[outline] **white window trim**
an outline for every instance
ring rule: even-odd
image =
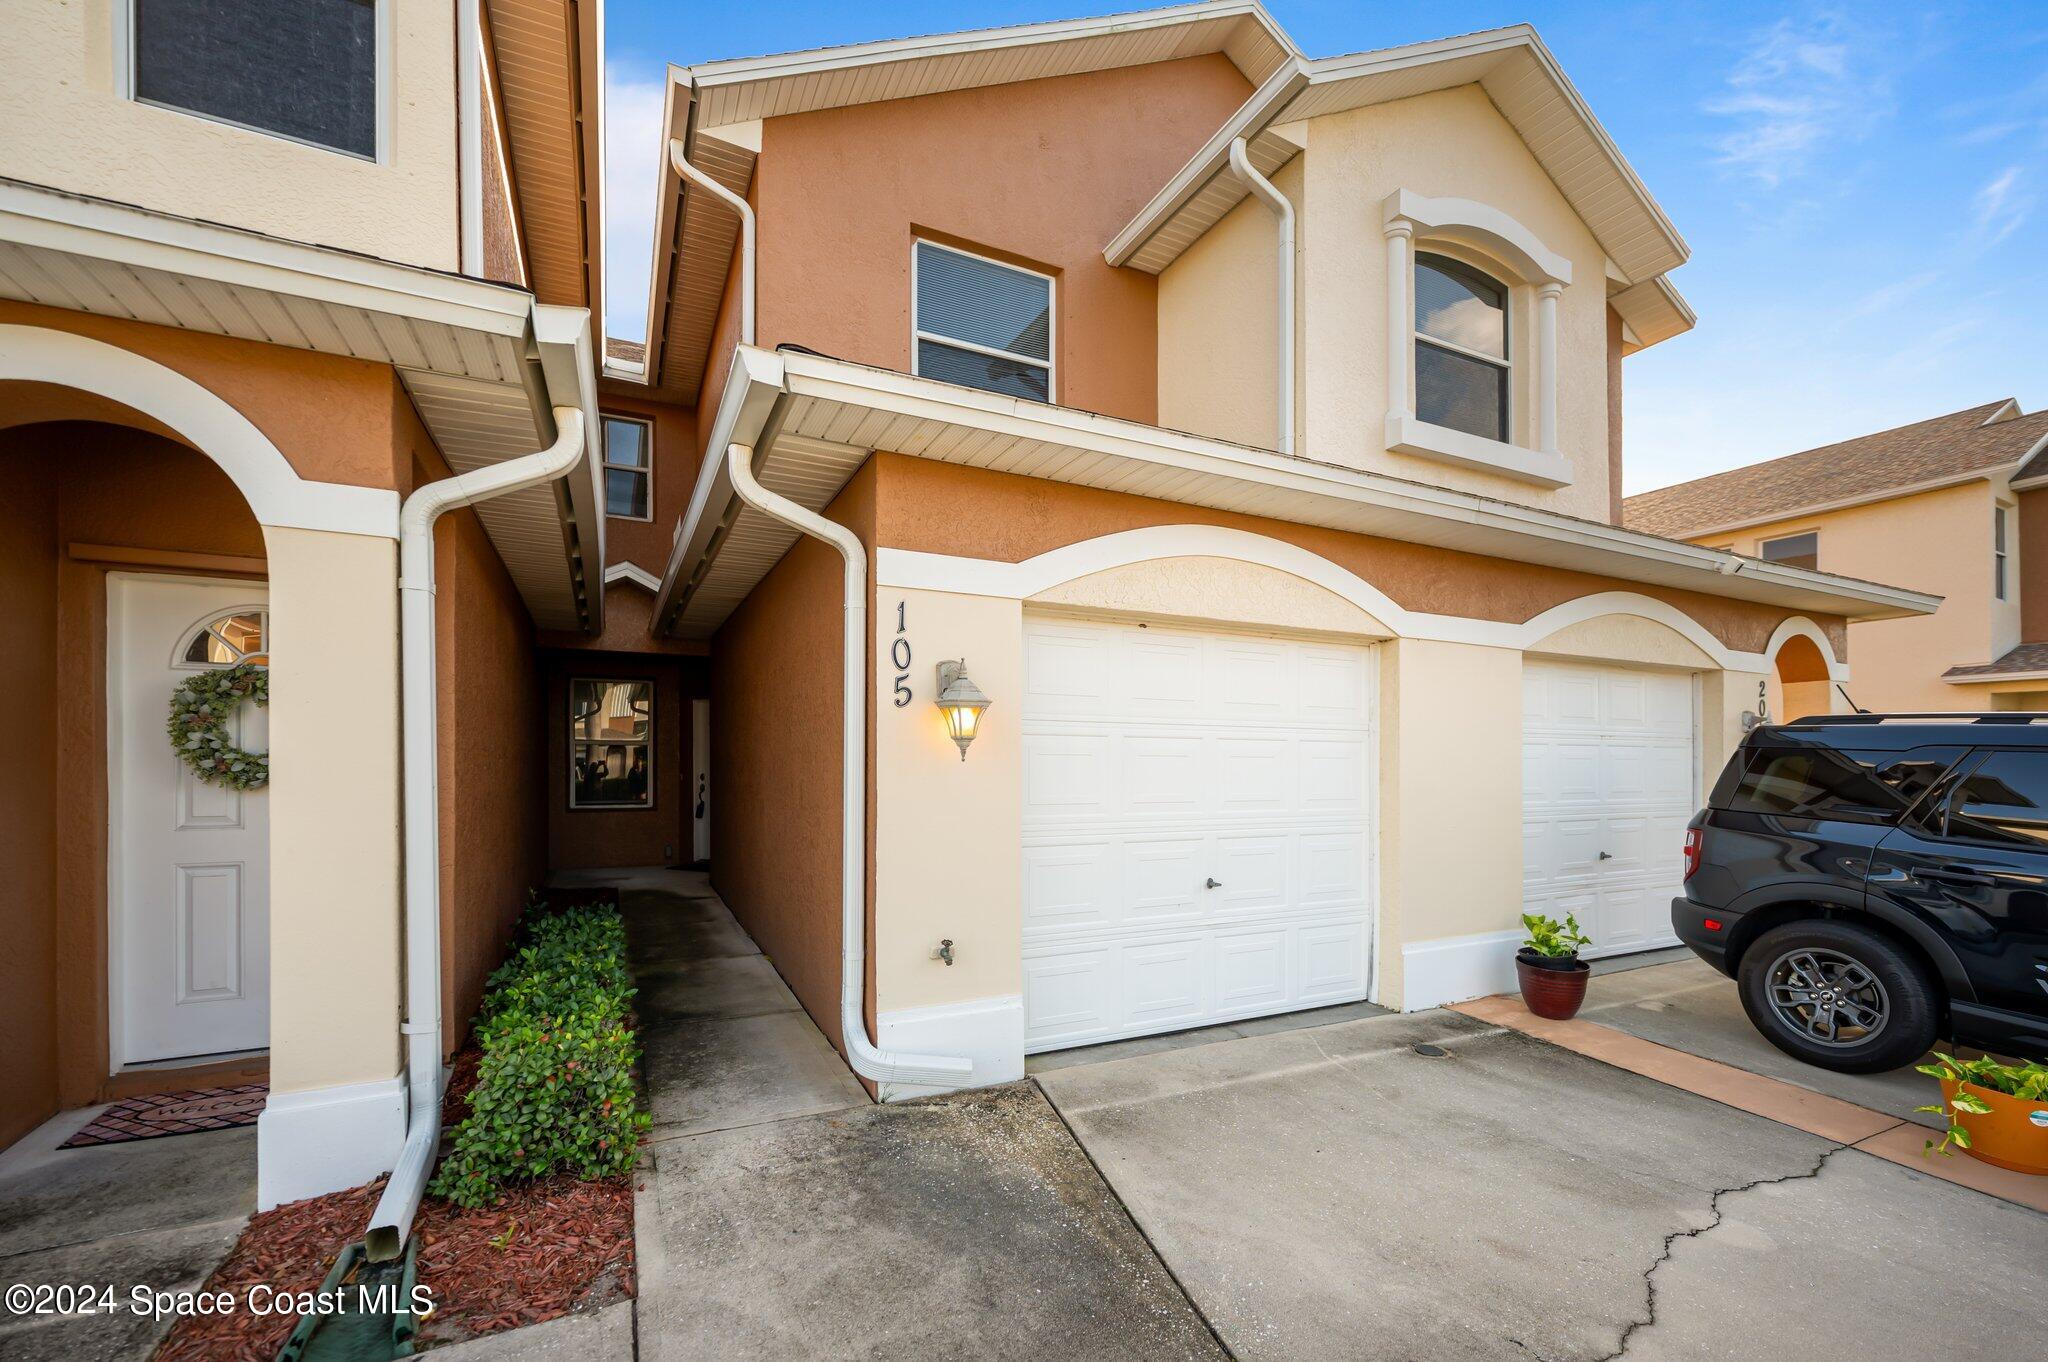
[[[1383,227],[1386,244],[1387,449],[1501,474],[1554,489],[1573,484],[1572,462],[1559,451],[1557,432],[1557,305],[1572,277],[1572,262],[1550,249],[1527,228],[1500,210],[1467,200],[1427,197],[1400,189],[1383,201]],[[1533,364],[1536,404],[1529,445],[1493,440],[1419,420],[1414,409],[1414,261],[1416,252],[1444,246],[1476,249],[1505,266],[1509,277],[1499,278],[1512,295],[1520,288],[1534,289],[1536,322],[1532,335],[1509,347],[1509,431],[1513,432],[1518,393],[1529,381],[1524,364]]]
[[[597,812],[645,812],[654,810],[659,799],[656,781],[656,741],[658,698],[657,682],[651,677],[611,677],[571,674],[566,691],[567,719],[567,766],[568,806],[571,810]],[[578,801],[575,762],[575,753],[579,746],[592,745],[576,736],[576,687],[583,683],[608,686],[623,685],[644,685],[648,688],[649,704],[645,739],[614,739],[606,741],[625,746],[644,746],[647,754],[647,801],[639,804],[611,803],[584,804]]]
[[[639,516],[614,513],[609,510],[608,479],[601,478],[605,483],[606,514],[608,518],[639,522],[652,522],[654,518],[654,485],[655,434],[652,421],[643,418],[600,412],[600,451],[602,456],[600,472],[607,475],[614,468],[635,472],[645,476],[647,489],[646,502],[647,514]],[[604,436],[603,426],[612,422],[638,424],[646,430],[645,450],[647,459],[646,465],[613,464],[609,458],[609,440]]]
[[[392,88],[394,35],[392,17],[392,0],[375,0],[375,154],[371,156],[228,118],[142,98],[135,91],[136,47],[135,0],[112,0],[112,44],[114,89],[118,98],[151,108],[229,127],[362,162],[388,165],[392,143]]]
[[[1995,500],[1993,510],[1993,598],[2001,603],[2009,601],[2011,592],[2012,505]]]
[[[920,237],[912,240],[910,268],[911,374],[923,377],[919,365],[919,343],[923,341],[1043,369],[1047,376],[1047,403],[1057,402],[1059,397],[1057,366],[1058,345],[1057,314],[1057,279],[1043,272]],[[1045,280],[1047,285],[1048,315],[1047,356],[1045,360],[923,330],[918,326],[918,261],[921,248],[934,249]]]

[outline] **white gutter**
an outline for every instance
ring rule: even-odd
[[[482,120],[485,115],[481,87],[482,56],[480,0],[459,0],[457,7],[459,114],[459,257],[461,273],[479,278],[483,271],[483,157]]]
[[[866,547],[851,531],[762,486],[753,473],[754,449],[737,441],[727,448],[730,479],[740,499],[765,515],[836,547],[844,561],[844,630],[842,722],[842,947],[841,1026],[844,1050],[854,1072],[879,1084],[886,1101],[888,1084],[914,1084],[958,1088],[972,1083],[973,1065],[966,1058],[883,1051],[868,1040],[863,1005],[865,992],[866,673],[867,614]]]
[[[405,1143],[364,1237],[370,1260],[387,1261],[400,1256],[438,1149],[443,1052],[441,1011],[437,674],[433,527],[444,512],[558,479],[576,466],[585,453],[584,411],[573,405],[552,408],[557,437],[547,449],[421,486],[406,499],[400,512],[401,694],[403,729],[405,974],[407,993],[405,1035],[409,1117]]]
[[[1277,297],[1278,331],[1276,358],[1277,374],[1277,452],[1287,456],[1294,453],[1295,281],[1295,214],[1291,202],[1273,183],[1255,169],[1248,158],[1246,139],[1239,135],[1229,145],[1229,164],[1241,182],[1273,213],[1277,221]]]
[[[670,159],[679,174],[729,206],[738,214],[741,224],[741,344],[755,344],[755,315],[756,221],[754,212],[743,196],[735,193],[687,160],[685,147],[681,139],[670,137],[668,144]]]

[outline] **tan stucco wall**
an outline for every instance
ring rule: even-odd
[[[1737,533],[1700,537],[1701,543],[1754,555],[1763,540],[1817,530],[1820,570],[1941,595],[1945,600],[1932,616],[1858,623],[1848,626],[1848,695],[1869,710],[1951,710],[1972,705],[1965,692],[1939,679],[1950,666],[1983,664],[1998,655],[2000,634],[2018,635],[2020,545],[2015,538],[2011,599],[1999,612],[2008,622],[1995,629],[1991,595],[1993,486],[1980,481],[1897,499],[1750,527]],[[1784,699],[1773,677],[1772,714],[1786,714]]]
[[[1160,274],[1158,284],[1158,425],[1268,449],[1275,447],[1278,331],[1276,314],[1277,228],[1272,213],[1255,199],[1246,198]],[[1274,183],[1297,205],[1297,262],[1305,246],[1300,209],[1304,158],[1297,157],[1278,173]]]
[[[1476,85],[1308,120],[1300,288],[1304,413],[1299,450],[1316,459],[1468,490],[1603,521],[1609,516],[1608,329],[1603,251],[1509,124]],[[1573,281],[1559,301],[1558,428],[1560,451],[1571,461],[1575,482],[1559,490],[1422,457],[1386,452],[1386,254],[1381,203],[1402,188],[1424,196],[1470,199],[1510,215],[1573,265]],[[1536,318],[1533,289],[1514,289],[1510,317],[1515,444],[1533,445],[1537,374],[1530,343]]]
[[[1588,658],[1695,670],[1715,667],[1715,663],[1699,646],[1662,623],[1639,616],[1607,615],[1575,623],[1543,638],[1526,649],[1531,654]]]
[[[267,527],[273,629],[271,731],[271,1083],[276,1093],[377,1080],[397,1072],[401,969],[399,910],[400,847],[397,558],[395,541],[383,538]]]
[[[1390,634],[1385,625],[1359,607],[1316,584],[1268,566],[1204,555],[1146,560],[1096,572],[1053,587],[1031,598],[1033,605],[1043,608],[1064,606],[1130,616],[1190,619],[1252,627],[1271,627],[1373,637]]]
[[[124,0],[7,0],[3,14],[8,40],[0,45],[0,175],[156,210],[438,269],[454,269],[458,262],[454,6],[451,0],[393,0],[392,90],[381,92],[389,110],[390,138],[380,163],[118,97],[113,8]]]
[[[758,336],[766,347],[793,341],[835,356],[907,372],[910,367],[910,262],[913,237],[922,236],[1003,256],[1055,275],[1056,401],[1147,423],[1156,415],[1156,292],[1152,275],[1106,265],[1101,249],[1251,92],[1242,75],[1219,53],[1204,56],[774,118],[764,122],[755,182],[760,242]],[[722,371],[727,356],[714,348],[711,367]],[[706,392],[698,410],[711,412],[716,394]]]

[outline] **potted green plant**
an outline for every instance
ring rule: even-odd
[[[1931,1063],[1917,1066],[1918,1071],[1941,1081],[1944,1103],[1915,1109],[1946,1117],[1950,1125],[1940,1141],[1927,1140],[1923,1153],[1951,1154],[1953,1145],[1985,1163],[2023,1173],[2048,1175],[2048,1067],[2036,1062],[2013,1065],[1988,1057],[1964,1060],[1936,1052]]]
[[[1542,915],[1524,913],[1521,919],[1528,935],[1515,960],[1524,1004],[1537,1016],[1557,1020],[1571,1019],[1582,1005],[1591,967],[1579,958],[1578,951],[1591,940],[1580,929],[1573,915],[1568,914],[1562,923]]]

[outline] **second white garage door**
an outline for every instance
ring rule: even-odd
[[[1696,703],[1691,675],[1529,659],[1524,666],[1524,909],[1562,920],[1568,912],[1593,939],[1588,955],[1618,954],[1676,944],[1669,919],[1670,901],[1680,893],[1683,831],[1695,808]]]
[[[1367,993],[1371,929],[1374,670],[1370,648],[1105,620],[1028,616],[1025,627],[1023,916],[1026,1049],[1039,1051],[1360,999]]]

